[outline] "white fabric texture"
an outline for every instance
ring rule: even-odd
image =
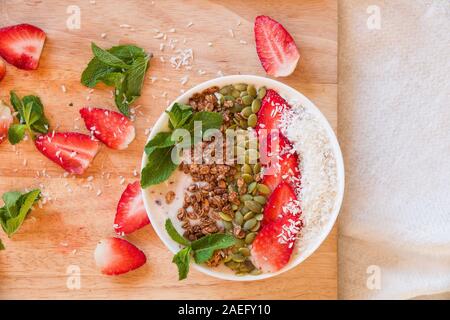
[[[450,292],[450,0],[340,0],[339,5],[339,137],[346,165],[346,193],[340,217],[339,254],[339,297],[343,299],[409,299],[419,296]],[[367,21],[373,12],[373,7],[367,12],[368,6],[377,6],[380,10],[380,29],[368,29]],[[366,272],[371,265],[379,269],[380,287],[367,286],[367,281],[374,277]]]

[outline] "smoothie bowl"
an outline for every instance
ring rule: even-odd
[[[269,278],[297,266],[317,249],[329,233],[335,222],[342,202],[344,187],[344,171],[341,151],[333,131],[324,117],[311,101],[297,91],[277,81],[257,76],[236,75],[218,78],[203,83],[189,90],[176,99],[160,117],[150,133],[143,157],[141,183],[145,207],[152,225],[159,237],[174,255],[173,262],[177,265],[180,279],[186,278],[190,264],[201,272],[221,279],[247,281]]]

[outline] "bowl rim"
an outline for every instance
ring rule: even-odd
[[[304,251],[296,257],[290,260],[288,264],[277,272],[269,273],[264,273],[260,275],[237,276],[233,274],[224,273],[211,268],[193,263],[191,265],[199,271],[210,276],[224,280],[241,281],[253,281],[265,279],[273,277],[288,271],[298,266],[315,252],[321,245],[328,236],[335,224],[340,211],[343,200],[345,184],[345,174],[343,156],[335,133],[330,124],[326,118],[313,102],[297,90],[283,83],[276,80],[264,77],[252,75],[229,75],[212,79],[199,83],[183,93],[171,102],[165,110],[169,110],[175,102],[185,102],[194,94],[212,86],[221,86],[229,84],[242,82],[247,83],[251,83],[272,88],[278,92],[289,100],[295,97],[312,112],[317,116],[322,126],[326,131],[329,138],[331,147],[335,155],[337,175],[337,194],[333,209],[327,222],[322,231],[309,246],[307,250]],[[141,189],[144,205],[151,224],[154,230],[160,239],[169,250],[175,254],[179,249],[179,245],[172,240],[166,233],[164,226],[159,225],[151,213],[148,194],[145,189]],[[147,138],[146,143],[151,139],[167,125],[168,120],[168,116],[166,112],[162,112]],[[144,168],[148,161],[144,150],[140,169]]]

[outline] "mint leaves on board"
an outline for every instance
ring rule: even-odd
[[[177,232],[171,220],[167,218],[165,225],[166,230],[171,238],[178,243],[185,246],[185,248],[181,249],[178,253],[174,255],[172,262],[176,264],[178,268],[179,280],[182,280],[186,278],[189,271],[190,258],[192,253],[197,264],[205,263],[212,258],[215,251],[218,250],[230,247],[236,244],[236,240],[234,236],[227,234],[223,234],[219,233],[207,235],[195,241],[190,242]]]
[[[146,188],[152,185],[158,184],[167,180],[178,166],[172,159],[172,151],[176,144],[182,141],[174,141],[172,134],[177,129],[184,129],[193,137],[195,125],[201,123],[202,135],[209,129],[219,129],[223,122],[223,118],[221,114],[216,112],[207,112],[205,111],[193,113],[192,107],[184,104],[175,103],[169,111],[166,111],[169,117],[169,124],[170,131],[166,132],[159,132],[149,141],[145,147],[145,151],[148,157],[148,162],[141,174],[141,184],[142,188]],[[190,143],[194,143],[193,138]]]
[[[0,208],[0,223],[5,233],[10,237],[18,230],[27,216],[35,202],[39,199],[41,193],[39,189],[35,189],[27,193],[15,192],[7,192],[3,194],[2,198],[4,202],[4,206]]]
[[[14,91],[10,91],[10,102],[16,112],[19,123],[11,125],[8,131],[8,139],[11,144],[16,144],[23,140],[27,131],[34,140],[35,133],[39,133],[44,134],[48,132],[49,126],[47,118],[45,117],[43,105],[39,97],[32,95],[24,96],[21,100]]]
[[[145,76],[152,54],[148,54],[141,48],[131,45],[126,45],[116,46],[109,49],[105,50],[92,43],[91,46],[94,57],[83,72],[81,79],[81,83],[86,86],[92,88],[96,86],[100,81],[106,85],[115,87],[114,96],[115,103],[121,113],[128,117],[130,116],[130,105],[140,96]]]

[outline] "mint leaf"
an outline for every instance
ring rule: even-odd
[[[0,250],[4,250],[5,248],[0,238]]]
[[[123,61],[119,58],[107,51],[102,49],[92,42],[91,44],[91,48],[93,53],[95,57],[101,61],[104,64],[111,67],[117,68],[128,69],[130,66]]]
[[[200,264],[205,262],[212,258],[213,255],[216,250],[228,248],[229,247],[235,245],[236,241],[235,237],[231,235],[225,234],[215,234],[211,234],[203,237],[191,243],[192,248],[194,251],[194,256],[196,263]]]
[[[146,58],[151,58],[152,54],[148,55],[147,54],[143,49],[133,45],[121,45],[119,46],[115,46],[108,50],[107,51],[123,61],[130,66],[137,58],[141,57]]]
[[[178,165],[173,162],[171,156],[172,151],[173,147],[157,148],[149,155],[148,163],[144,168],[141,173],[141,187],[146,188],[152,185],[155,185],[167,180],[176,169]]]
[[[165,228],[170,237],[176,242],[182,245],[186,246],[190,246],[190,242],[185,238],[181,235],[180,235],[173,225],[172,221],[170,219],[166,219],[165,226]]]
[[[160,132],[157,134],[146,144],[145,149],[146,154],[149,155],[156,149],[170,147],[175,145],[175,141],[172,141],[172,132]]]
[[[189,120],[192,115],[192,106],[176,103],[175,103],[170,110],[171,111],[166,111],[169,117],[169,127],[172,129],[180,128]]]
[[[3,199],[5,203],[4,207],[0,208],[0,223],[2,227],[6,234],[10,237],[19,229],[26,217],[30,211],[33,205],[39,198],[40,194],[40,190],[37,189],[24,194],[16,192],[8,192],[3,195]]]
[[[203,111],[194,113],[193,117],[189,121],[189,122],[184,125],[183,128],[186,129],[193,135],[195,126],[201,123],[202,134],[204,134],[207,130],[212,129],[219,129],[223,122],[223,117],[220,113]]]
[[[120,87],[122,84],[125,78],[125,76],[123,73],[117,72],[110,72],[101,77],[100,80],[108,86]]]
[[[89,63],[85,70],[83,72],[81,78],[81,83],[86,86],[90,88],[94,88],[102,79],[110,73],[115,72],[116,68],[111,67],[103,63],[97,58],[93,58]]]
[[[12,124],[8,130],[8,139],[11,144],[14,145],[22,141],[25,135],[26,126],[21,124]]]
[[[182,249],[175,255],[174,256],[172,262],[176,264],[178,268],[179,280],[183,280],[183,279],[187,278],[187,275],[189,272],[190,254],[192,249],[189,246]]]

